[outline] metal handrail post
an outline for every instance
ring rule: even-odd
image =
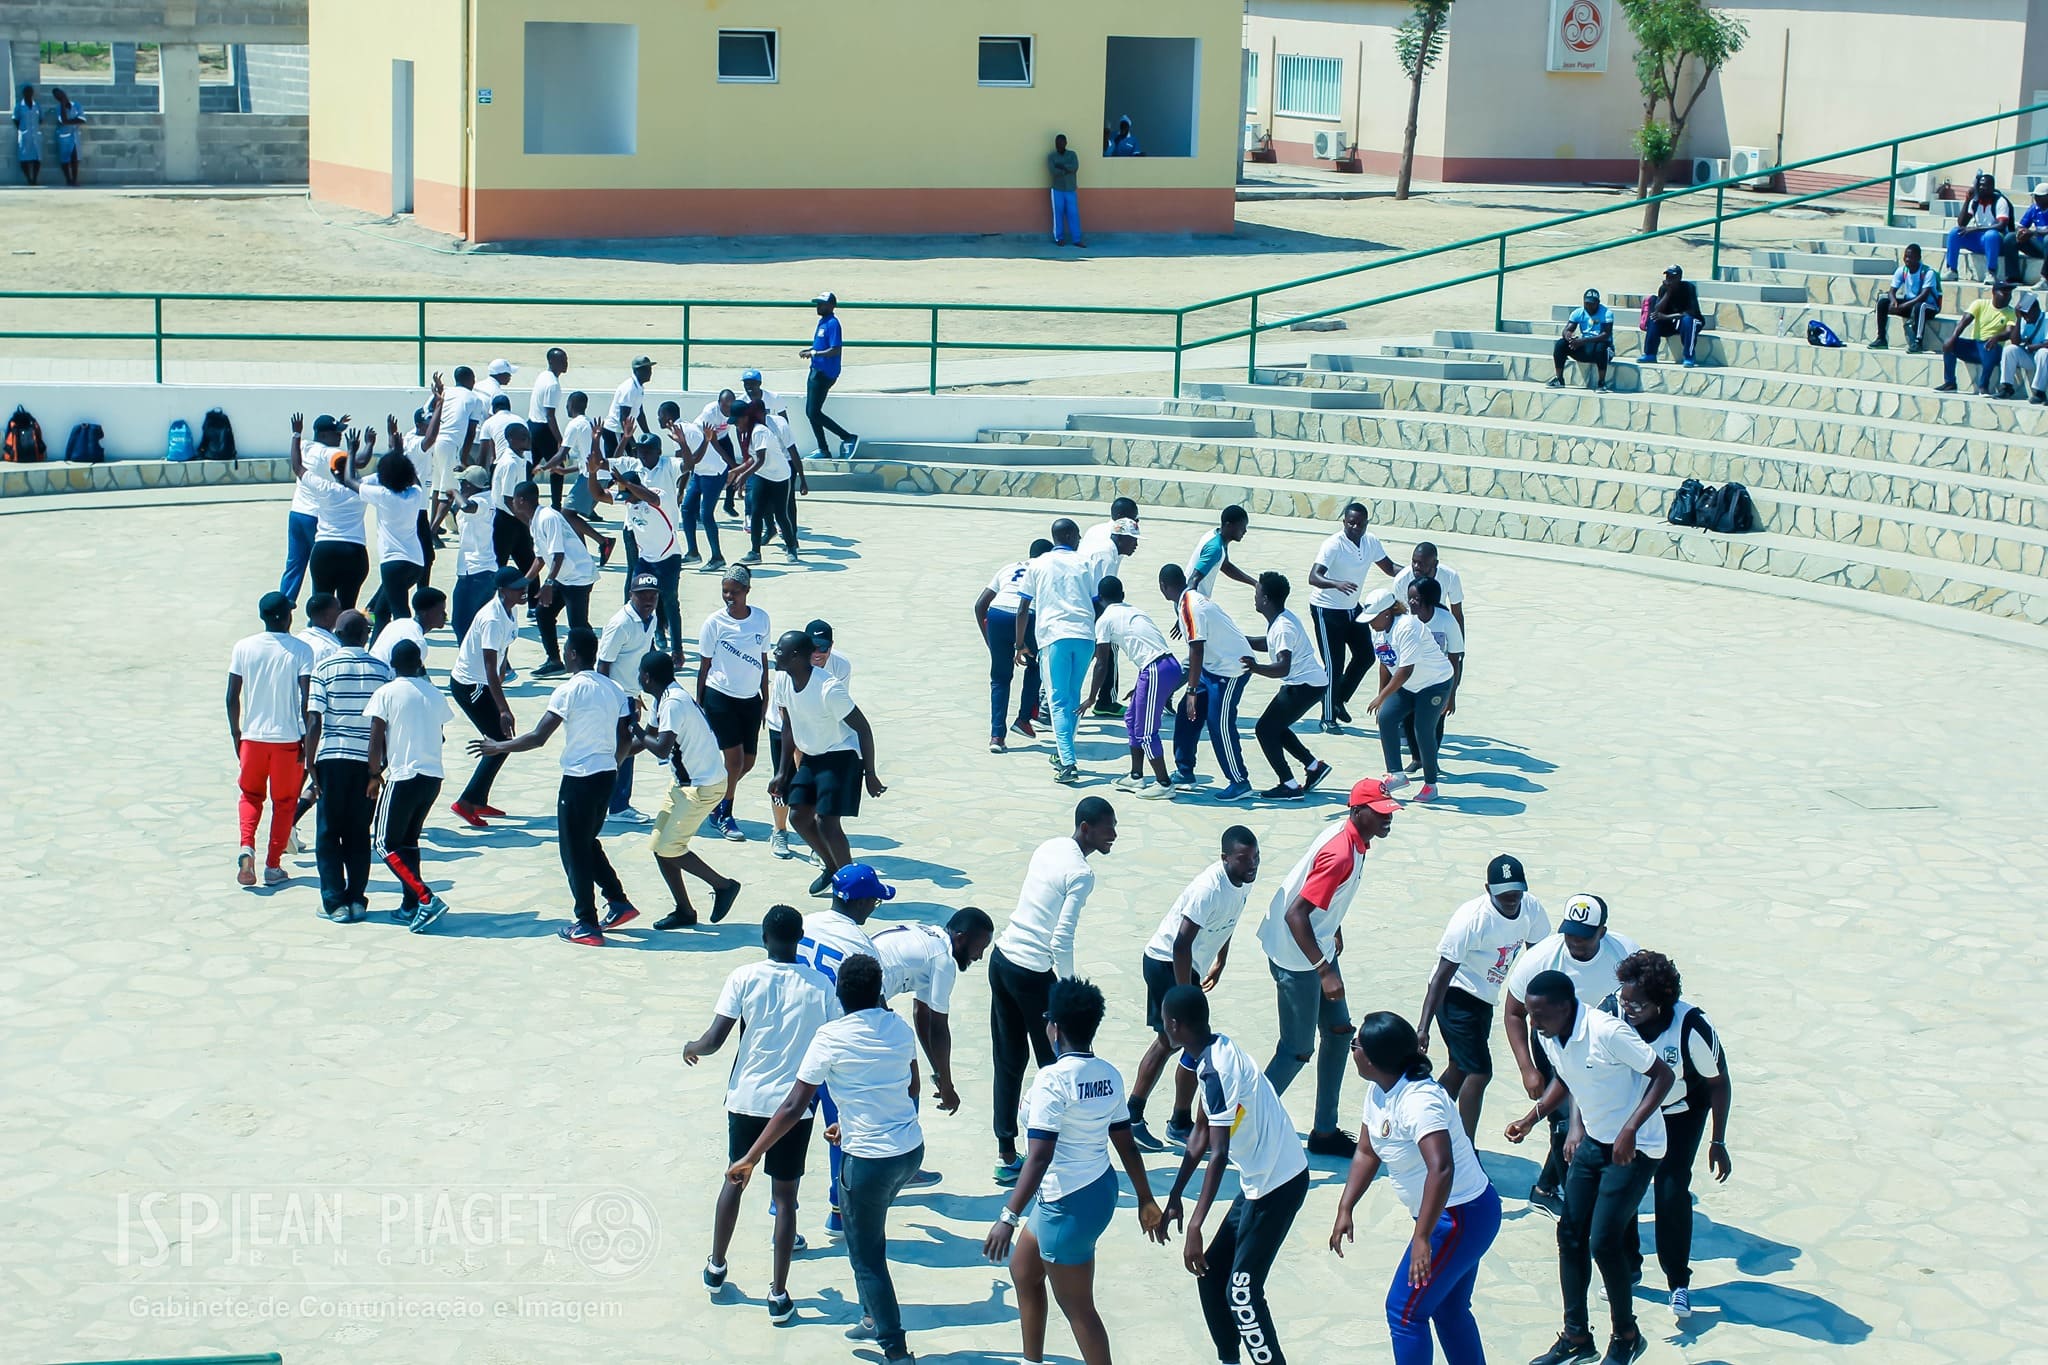
[[[1715,192],[1716,197],[1713,241],[1709,277],[1710,281],[1717,280],[1723,241],[1723,224],[1725,187],[1717,184]]]
[[[1183,365],[1184,327],[1185,313],[1175,312],[1175,323],[1174,357],[1172,371],[1172,388],[1170,397],[1177,400],[1181,397]]]
[[[1256,383],[1256,351],[1258,335],[1260,295],[1254,294],[1250,301],[1250,331],[1248,335],[1248,351],[1246,383]]]
[[[1894,140],[1890,148],[1890,175],[1887,182],[1887,205],[1884,225],[1888,228],[1894,226],[1900,143]]]
[[[930,310],[930,333],[928,387],[928,394],[935,396],[937,389],[939,354],[940,311],[935,304]]]
[[[1507,236],[1503,234],[1497,238],[1498,247],[1495,280],[1496,286],[1494,316],[1494,331],[1501,331],[1504,325],[1504,293],[1507,258]]]
[[[427,382],[427,333],[426,326],[427,304],[425,298],[417,300],[416,327],[416,337],[417,347],[416,356],[417,386],[424,387]]]
[[[682,389],[687,393],[689,384],[691,345],[691,305],[686,302],[682,307],[681,361],[679,382]]]
[[[163,301],[162,296],[157,296],[153,300],[154,358],[155,382],[160,385],[164,382]]]

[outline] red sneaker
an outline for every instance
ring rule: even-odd
[[[640,913],[634,906],[625,902],[613,902],[607,906],[606,912],[599,926],[601,931],[608,932],[621,927],[638,918]]]
[[[571,943],[587,946],[602,946],[604,941],[602,933],[596,924],[586,921],[576,921],[557,930],[557,937]]]
[[[482,829],[488,828],[480,810],[460,801],[456,801],[448,808],[456,817],[473,828]]]
[[[507,812],[503,810],[490,805],[478,805],[473,808],[479,815],[489,818],[507,818]]]
[[[616,539],[611,537],[600,537],[600,566],[608,566],[616,545]]]

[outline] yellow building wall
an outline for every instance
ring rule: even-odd
[[[392,211],[393,61],[412,61],[414,92],[414,209],[417,221],[437,230],[460,234],[465,223],[461,126],[470,95],[464,80],[466,6],[458,0],[311,0],[309,11],[309,179],[312,197],[377,213]]]
[[[1083,222],[1095,230],[1231,231],[1240,141],[1241,6],[1231,0],[1040,0],[1026,8],[1001,0],[925,0],[881,6],[833,0],[584,0],[568,11],[554,0],[471,0],[474,51],[466,88],[460,71],[462,0],[312,0],[314,194],[388,210],[390,59],[414,57],[421,147],[417,183],[459,185],[463,114],[471,120],[467,235],[474,240],[713,233],[1046,231],[1049,217],[1044,159],[1059,131],[1079,154]],[[525,154],[526,22],[630,23],[638,28],[638,115],[634,154],[621,156]],[[1108,35],[1199,39],[1195,156],[1104,159],[1100,154]],[[778,31],[778,80],[770,85],[718,82],[717,32],[738,27]],[[1019,88],[977,85],[978,38],[1019,34],[1033,38],[1033,85]],[[385,202],[365,203],[381,170]]]
[[[1341,131],[1358,150],[1361,170],[1387,175],[1396,171],[1406,122],[1410,87],[1395,58],[1394,32],[1411,11],[1405,0],[1258,0],[1245,20],[1245,46],[1258,54],[1258,72],[1246,121],[1259,123],[1271,137],[1276,158],[1283,163],[1331,165],[1313,158],[1313,138],[1317,131]],[[1340,117],[1330,120],[1283,115],[1277,111],[1278,58],[1284,54],[1338,58],[1343,64]],[[1417,157],[1419,163],[1430,167],[1441,157],[1446,121],[1446,65],[1442,62],[1425,83],[1418,115]]]

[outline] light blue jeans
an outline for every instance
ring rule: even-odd
[[[1078,243],[1082,240],[1077,191],[1064,191],[1055,189],[1051,191],[1053,218],[1053,242],[1057,245],[1069,241]]]
[[[1042,669],[1050,695],[1056,748],[1060,763],[1068,767],[1075,763],[1074,741],[1078,722],[1080,695],[1094,650],[1094,640],[1077,638],[1054,641],[1040,649]]]

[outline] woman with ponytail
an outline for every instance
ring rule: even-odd
[[[1412,1026],[1399,1015],[1381,1010],[1362,1019],[1352,1041],[1352,1060],[1368,1088],[1358,1140],[1328,1245],[1340,1255],[1354,1236],[1353,1209],[1384,1167],[1415,1223],[1407,1257],[1396,1268],[1386,1303],[1395,1365],[1430,1365],[1434,1358],[1431,1327],[1449,1365],[1484,1365],[1484,1352],[1470,1305],[1479,1262],[1497,1236],[1502,1206],[1461,1124],[1454,1101],[1436,1080]]]

